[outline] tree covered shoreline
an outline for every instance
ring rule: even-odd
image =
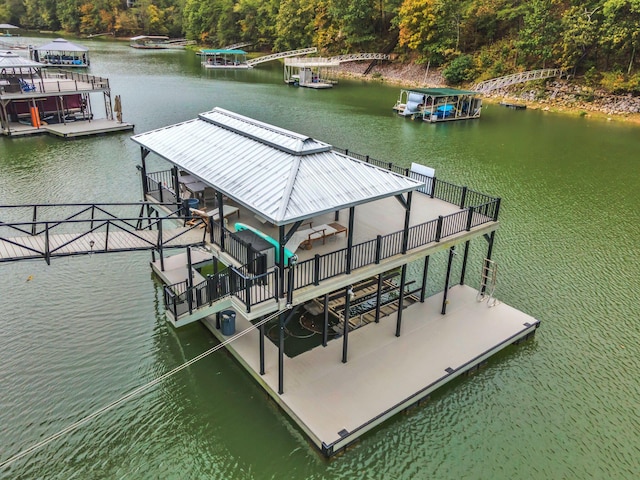
[[[0,0],[0,23],[11,23],[27,29],[69,32],[77,36],[110,33],[121,38],[145,33],[192,39],[205,46],[219,47],[239,42],[252,42],[253,48],[262,51],[279,51],[316,46],[323,55],[363,52],[394,53],[400,62],[412,62],[440,68],[447,84],[458,85],[537,68],[558,67],[567,69],[587,87],[616,94],[627,93],[640,94],[640,0]]]

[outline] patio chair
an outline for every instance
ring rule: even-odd
[[[20,86],[23,92],[28,92],[35,91],[36,89],[35,85],[27,83],[24,79],[20,79],[19,82],[20,82]]]

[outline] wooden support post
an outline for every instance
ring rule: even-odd
[[[446,306],[448,302],[447,299],[449,287],[450,278],[452,266],[453,258],[455,254],[455,246],[451,246],[449,250],[449,255],[448,264],[445,281],[443,300],[441,313],[442,315],[446,314]]]
[[[403,308],[404,300],[404,291],[406,283],[406,278],[407,264],[403,264],[401,272],[401,279],[399,292],[398,305],[397,321],[396,330],[396,337],[399,337],[401,333],[401,325]]]

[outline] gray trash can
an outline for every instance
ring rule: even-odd
[[[221,331],[223,335],[228,336],[235,334],[235,322],[236,312],[229,310],[225,310],[221,312]]]

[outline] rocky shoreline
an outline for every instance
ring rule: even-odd
[[[483,99],[491,103],[506,101],[524,104],[529,108],[561,113],[566,113],[586,117],[602,117],[608,120],[616,120],[640,123],[640,98],[630,95],[612,95],[583,86],[575,82],[564,80],[547,81],[544,85],[540,82],[516,85],[483,95]],[[410,63],[382,62],[375,66],[367,76],[362,75],[370,63],[367,62],[345,62],[336,70],[337,76],[362,80],[384,82],[404,87],[446,87],[446,83],[439,70],[435,69],[427,70],[427,66]]]

